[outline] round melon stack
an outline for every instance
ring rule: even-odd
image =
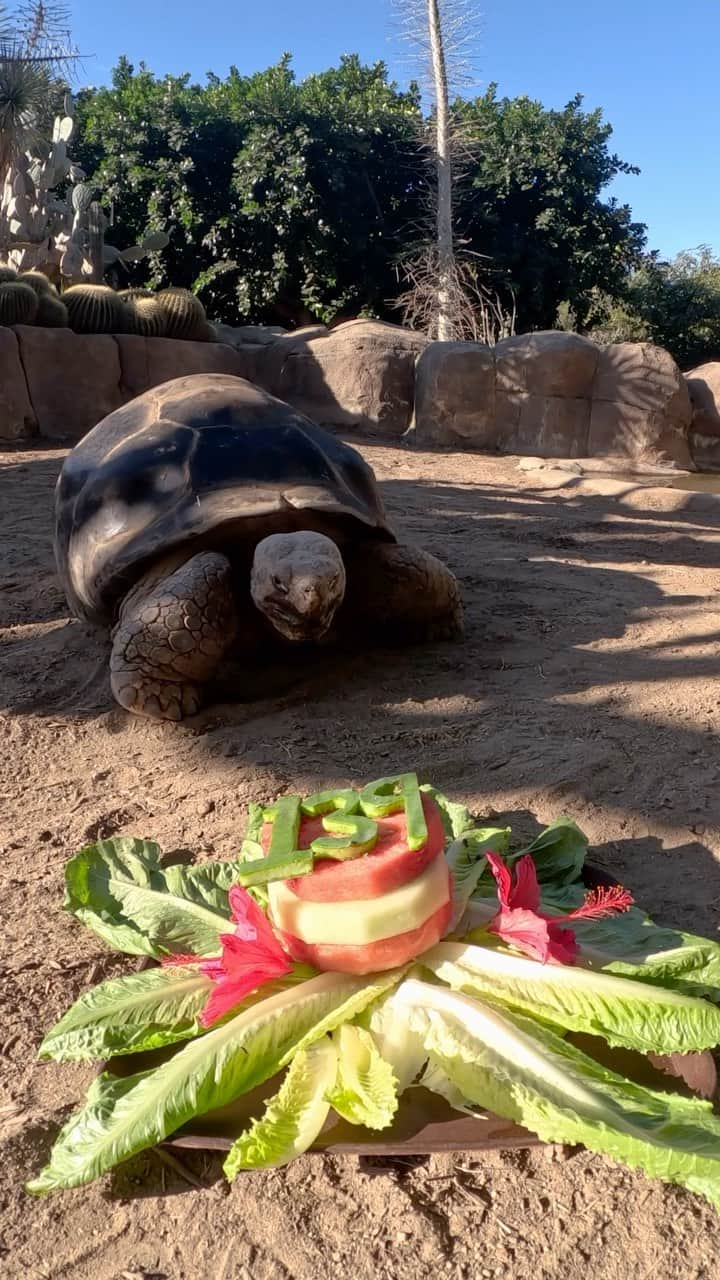
[[[267,882],[269,918],[291,958],[319,969],[361,974],[386,970],[409,961],[436,943],[448,929],[452,910],[452,882],[444,851],[446,837],[439,809],[431,797],[419,791],[415,774],[377,781],[360,792],[322,793],[298,804],[298,797],[286,797],[269,811],[259,839],[269,861],[288,856],[288,845],[294,845],[301,874]],[[289,828],[280,829],[289,816]]]

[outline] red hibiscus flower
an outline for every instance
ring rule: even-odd
[[[240,1004],[245,997],[263,984],[292,971],[292,963],[280,945],[263,911],[247,891],[238,885],[230,888],[229,897],[232,919],[237,925],[233,934],[221,934],[222,956],[205,960],[197,956],[170,956],[163,959],[163,964],[198,964],[201,972],[213,980],[215,987],[199,1017],[202,1026],[208,1028]]]
[[[550,917],[540,912],[540,894],[534,861],[530,855],[522,856],[511,873],[498,854],[489,851],[486,856],[497,884],[500,909],[487,928],[504,941],[543,963],[573,964],[579,950],[573,929],[562,926],[574,919],[597,919],[625,911],[634,904],[632,895],[620,886],[602,887],[589,891],[582,906],[563,916]]]

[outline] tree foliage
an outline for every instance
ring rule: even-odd
[[[271,320],[291,324],[363,312],[397,320],[393,303],[404,287],[396,266],[408,255],[423,223],[427,193],[425,169],[418,156],[426,132],[417,87],[402,92],[389,80],[383,63],[367,66],[349,55],[335,68],[297,82],[287,56],[275,66],[249,77],[232,70],[225,81],[211,75],[203,86],[184,77],[158,77],[121,59],[109,88],[83,91],[78,101],[78,159],[114,206],[113,241],[121,247],[140,241],[147,231],[165,229],[172,240],[161,262],[153,261],[151,283],[184,285],[198,291],[213,317],[233,322]],[[617,294],[630,268],[639,263],[644,234],[627,207],[603,196],[614,175],[633,170],[607,149],[611,130],[598,111],[586,112],[578,96],[563,111],[549,111],[527,98],[499,99],[493,86],[482,97],[457,102],[452,110],[464,142],[463,176],[456,196],[456,218],[463,249],[483,267],[483,278],[516,299],[520,330],[552,326],[559,302],[567,298],[582,322],[589,312],[594,290]],[[140,284],[148,266],[134,269]]]
[[[630,208],[612,198],[604,200],[601,193],[618,174],[637,172],[607,148],[612,131],[599,110],[584,112],[582,95],[577,95],[562,111],[548,110],[526,96],[498,99],[496,86],[491,85],[483,96],[457,105],[467,145],[465,196],[459,203],[459,233],[476,251],[487,255],[497,281],[513,288],[522,329],[552,328],[559,303],[567,300],[581,323],[588,317],[597,289],[614,295],[621,289],[629,268],[640,261],[645,227],[632,221]]]
[[[693,251],[680,253],[670,262],[660,260],[657,254],[648,255],[639,270],[630,277],[626,292],[628,309],[645,324],[649,339],[669,350],[683,370],[688,370],[708,360],[720,358],[720,261],[706,245]]]

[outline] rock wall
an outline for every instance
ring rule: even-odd
[[[603,348],[578,335],[551,331],[504,339],[494,348],[465,343],[430,343],[418,359],[415,400],[415,433],[419,442],[480,448],[544,457],[603,457],[672,463],[684,469],[693,466],[687,440],[693,410],[685,381],[668,353],[649,344],[617,344]]]
[[[697,466],[704,470],[720,471],[720,362],[711,362],[698,367],[685,375],[687,381],[693,409],[693,415],[689,437],[691,450]]]
[[[646,343],[599,346],[578,335],[552,331],[509,338],[490,348],[471,343],[430,342],[419,334],[376,321],[354,320],[328,330],[320,325],[289,333],[252,326],[222,329],[222,342],[211,344],[125,336],[79,336],[66,329],[0,328],[0,440],[16,441],[37,435],[72,444],[106,414],[155,385],[190,372],[223,372],[249,379],[328,427],[352,428],[394,440],[406,434],[425,445],[498,451],[547,458],[600,457],[619,467],[641,463],[720,468],[720,364],[703,366],[684,379],[668,352]]]
[[[105,415],[151,387],[186,373],[220,372],[249,377],[253,361],[241,351],[219,343],[182,342],[161,338],[148,339],[129,335],[77,335],[70,330],[18,326],[13,329],[0,329],[0,440],[19,441],[37,435],[69,444],[78,440]]]

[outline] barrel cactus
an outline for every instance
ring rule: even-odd
[[[64,291],[62,300],[67,309],[70,326],[77,333],[120,333],[132,331],[132,316],[129,309],[117,293],[107,286],[99,285],[76,285]]]
[[[189,291],[181,288],[169,288],[157,294],[157,299],[166,316],[166,336],[173,338],[200,341],[209,341],[207,317],[203,305],[196,296]]]
[[[43,272],[36,270],[28,270],[20,273],[17,277],[20,283],[26,284],[34,290],[38,296],[52,294],[57,294],[55,287]]]
[[[125,303],[132,317],[132,332],[147,337],[160,337],[166,335],[166,313],[156,298],[151,296],[138,296],[126,300]]]
[[[5,263],[0,263],[0,284],[8,283],[17,280],[18,273],[13,267]]]
[[[38,308],[38,297],[34,290],[28,285],[15,280],[0,284],[0,325],[7,327],[15,325],[32,325],[35,320]]]
[[[57,292],[38,292],[38,307],[35,320],[35,325],[43,327],[68,327],[69,323],[68,311]]]
[[[156,294],[151,290],[146,288],[136,287],[132,287],[118,292],[118,296],[125,302],[129,302],[139,298],[145,298],[156,299]]]

